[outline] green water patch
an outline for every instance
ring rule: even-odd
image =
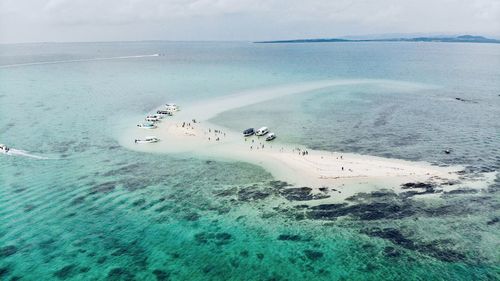
[[[382,280],[431,278],[462,280],[475,279],[494,280],[498,259],[492,245],[498,236],[495,209],[499,201],[496,187],[475,192],[436,193],[436,200],[422,200],[416,195],[396,194],[388,190],[356,194],[340,205],[323,203],[340,190],[327,186],[318,193],[307,187],[297,187],[275,180],[260,168],[242,163],[233,163],[124,152],[119,159],[104,162],[100,167],[85,165],[85,170],[75,170],[64,163],[53,163],[62,173],[72,171],[72,181],[49,174],[55,167],[48,166],[39,170],[39,174],[8,179],[6,188],[2,189],[2,223],[7,226],[0,236],[0,273],[7,279],[19,276],[31,281],[42,275],[48,279],[67,280],[105,279],[114,280],[219,280],[224,279],[273,280],[369,280],[374,278]],[[408,190],[430,190],[427,185],[409,184]],[[27,205],[37,206],[27,212]]]

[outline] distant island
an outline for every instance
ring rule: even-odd
[[[457,43],[500,43],[500,40],[492,39],[481,36],[465,35],[460,36],[449,36],[425,37],[403,38],[372,39],[353,39],[331,38],[307,39],[280,40],[272,41],[257,41],[253,43],[318,43],[341,42],[434,42]]]

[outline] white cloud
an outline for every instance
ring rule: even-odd
[[[363,0],[221,0],[13,0],[0,0],[0,42],[25,41],[41,41],[135,40],[148,39],[193,40],[251,40],[281,38],[314,37],[332,37],[351,34],[425,32],[458,33],[471,33],[500,36],[500,0],[381,0],[377,1]]]

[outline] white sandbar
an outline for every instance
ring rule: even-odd
[[[272,174],[275,179],[285,181],[296,186],[321,187],[333,187],[343,192],[335,198],[341,200],[360,191],[367,192],[384,188],[400,191],[400,184],[411,182],[432,182],[439,184],[454,181],[453,188],[460,187],[459,182],[465,183],[456,172],[464,167],[440,167],[423,162],[415,162],[356,154],[311,150],[299,145],[282,144],[278,139],[267,143],[264,137],[243,137],[240,132],[234,132],[206,121],[224,111],[253,103],[260,102],[289,94],[304,93],[312,90],[339,85],[366,83],[383,83],[375,80],[344,80],[342,81],[329,81],[246,92],[221,98],[184,108],[174,116],[163,119],[154,130],[134,128],[135,124],[131,124],[131,129],[126,131],[120,141],[123,146],[138,151],[162,153],[193,153],[199,156],[215,159],[246,162],[261,166]],[[161,139],[160,143],[136,145],[132,140],[153,134]],[[307,150],[307,155],[302,154]]]

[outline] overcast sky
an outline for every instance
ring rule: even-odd
[[[391,33],[478,34],[500,38],[500,0],[240,0],[0,0],[0,43],[54,41],[105,41],[128,40],[260,40],[302,38],[335,37],[347,35],[358,35]]]

